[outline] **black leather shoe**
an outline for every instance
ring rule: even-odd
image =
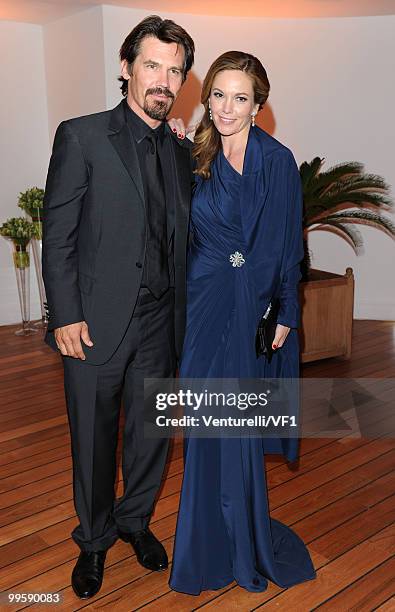
[[[136,554],[136,558],[141,565],[146,568],[153,571],[162,571],[168,568],[168,559],[167,554],[163,546],[149,529],[148,528],[132,533],[118,532],[120,537],[123,541],[131,544]]]
[[[72,574],[72,587],[76,595],[82,599],[87,599],[92,597],[98,593],[101,587],[103,578],[105,560],[107,551],[91,552],[82,551],[74,568]]]

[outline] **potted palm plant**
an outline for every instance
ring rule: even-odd
[[[303,189],[305,258],[303,264],[303,276],[300,288],[302,311],[302,319],[300,331],[302,353],[301,357],[302,363],[332,356],[350,357],[351,351],[354,281],[352,269],[348,267],[344,276],[312,268],[308,240],[309,233],[313,231],[329,231],[347,241],[357,255],[362,251],[363,239],[357,225],[362,224],[376,228],[395,238],[395,224],[381,213],[391,211],[393,203],[389,196],[389,185],[378,175],[365,173],[363,165],[357,162],[349,162],[338,164],[325,171],[320,170],[325,159],[317,157],[310,162],[303,162],[299,168]]]

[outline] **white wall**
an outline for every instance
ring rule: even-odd
[[[0,104],[0,183],[1,187],[0,210],[0,223],[11,217],[24,215],[23,211],[17,207],[17,199],[19,192],[33,186],[44,187],[49,153],[49,145],[42,31],[40,26],[23,23],[0,21],[0,81],[1,85]],[[0,312],[0,324],[14,323],[20,321],[20,313],[16,281],[9,246],[4,239],[0,237],[0,285],[1,289]],[[32,318],[41,318],[33,260],[31,264],[32,310]]]
[[[171,17],[187,29],[196,42],[196,62],[173,112],[188,122],[199,114],[199,99],[201,82],[211,62],[221,53],[232,48],[249,51],[258,56],[266,67],[271,85],[270,100],[260,116],[261,126],[292,149],[299,164],[318,155],[327,159],[324,168],[343,161],[356,160],[364,163],[367,171],[380,174],[393,186],[395,181],[392,147],[395,140],[393,109],[395,105],[395,83],[392,77],[392,60],[395,55],[395,16],[318,19],[223,18],[161,13],[163,17]],[[0,70],[2,88],[1,145],[2,158],[10,162],[0,166],[3,190],[0,208],[3,218],[17,212],[15,201],[19,191],[35,184],[43,186],[49,157],[48,135],[51,144],[56,125],[63,119],[112,107],[120,101],[118,52],[125,36],[149,11],[110,6],[98,6],[49,24],[44,27],[0,21],[0,49],[3,61]],[[395,319],[395,287],[393,271],[395,244],[390,238],[375,230],[364,228],[365,254],[358,258],[341,239],[319,232],[313,233],[310,242],[315,267],[343,273],[348,266],[353,267],[356,279],[355,314],[357,318]],[[0,323],[16,321],[17,295],[5,241],[0,241],[1,286],[7,297],[0,305]]]
[[[48,23],[43,27],[48,106],[48,118],[51,143],[57,126],[63,120],[69,118],[97,112],[105,109],[104,52],[102,6],[98,6],[53,22]]]

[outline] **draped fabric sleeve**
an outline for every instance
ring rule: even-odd
[[[288,148],[280,163],[285,164],[281,189],[281,197],[285,199],[284,204],[286,219],[284,247],[282,263],[282,279],[280,289],[280,309],[277,322],[292,329],[298,327],[300,323],[300,309],[298,289],[298,285],[302,275],[300,265],[304,255],[302,222],[303,212],[303,200],[301,180],[297,165],[292,152]]]

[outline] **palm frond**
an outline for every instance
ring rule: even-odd
[[[310,185],[314,180],[316,176],[319,171],[321,166],[324,161],[324,158],[315,157],[311,162],[303,162],[299,168],[299,172],[301,177],[303,191],[305,194],[308,190]]]
[[[382,178],[375,175],[364,174],[360,176],[352,176],[344,177],[328,186],[324,194],[326,196],[339,193],[359,192],[363,193],[376,192],[383,194],[389,193],[389,186]]]
[[[325,231],[336,234],[345,240],[353,249],[356,254],[360,254],[362,250],[363,246],[363,239],[361,234],[357,228],[355,228],[350,224],[344,224],[333,221],[327,219],[325,223],[319,224],[313,227],[309,232],[316,231]]]
[[[327,220],[335,221],[338,220],[344,223],[356,223],[368,225],[376,227],[384,231],[394,238],[395,238],[395,224],[388,218],[378,214],[372,213],[371,211],[366,210],[362,211],[349,211],[342,213],[338,213],[328,216]]]
[[[360,176],[363,171],[363,165],[357,162],[348,162],[340,164],[331,167],[329,170],[321,172],[317,175],[313,185],[314,189],[320,190],[345,179]]]
[[[393,206],[391,199],[382,194],[365,192],[349,192],[346,194],[328,195],[309,203],[304,201],[304,215],[306,222],[311,222],[315,220],[315,217],[330,212],[335,212],[339,210],[344,210],[352,208],[363,209],[367,209],[377,212],[390,212]]]
[[[363,245],[363,237],[355,225],[362,224],[379,229],[394,238],[395,234],[395,224],[380,213],[390,211],[394,208],[394,203],[390,196],[390,187],[383,177],[372,173],[365,173],[363,164],[359,162],[346,162],[335,165],[325,171],[320,171],[325,158],[316,157],[310,162],[303,162],[300,167],[304,204],[304,216],[303,220],[304,228],[305,250],[308,250],[307,241],[308,233],[312,231],[327,231],[337,234],[347,241],[358,255]],[[306,255],[305,264],[309,267],[309,260]]]
[[[347,177],[352,176],[359,175],[363,169],[363,166],[357,162],[346,162],[348,163],[339,164],[326,171],[320,172],[315,163],[310,169],[311,174],[314,170],[316,172],[311,178],[306,188],[305,195],[309,196],[313,195],[318,196],[326,190],[330,186]],[[316,160],[321,158],[316,158],[309,163],[311,164],[303,163],[309,166]]]

